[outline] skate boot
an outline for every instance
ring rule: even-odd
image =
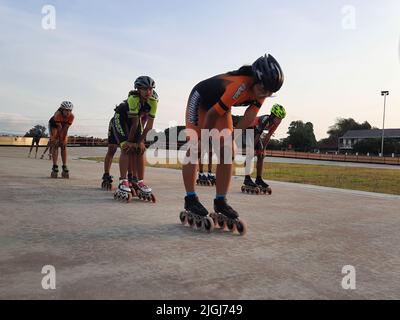
[[[231,207],[227,203],[226,199],[214,199],[214,207],[215,213],[211,213],[210,216],[213,220],[215,226],[220,228],[224,230],[228,229],[229,231],[233,232],[237,231],[242,237],[247,231],[247,227],[244,221],[240,219],[238,213]]]
[[[62,178],[67,179],[69,179],[69,171],[66,165],[63,165],[62,168]]]
[[[130,189],[129,181],[126,179],[120,179],[118,187],[114,193],[114,199],[117,200],[124,202],[130,202],[132,198],[131,187]]]
[[[144,184],[143,180],[141,180],[135,183],[134,181],[133,184],[134,188],[139,199],[155,203],[157,201],[156,200],[151,188]]]
[[[266,194],[268,193],[270,195],[272,194],[272,190],[268,184],[264,182],[261,178],[257,178],[255,181],[256,184],[259,188],[261,193]]]
[[[210,186],[211,184],[211,182],[210,182],[205,174],[201,172],[198,177],[197,182],[196,180],[197,185],[204,186]]]
[[[59,173],[58,165],[53,165],[51,174],[51,178],[58,178],[58,171]]]
[[[255,184],[251,178],[246,177],[244,180],[243,184],[241,189],[243,193],[259,194],[260,192],[260,188]]]
[[[111,190],[112,188],[113,177],[108,173],[104,173],[102,179],[103,180],[101,186],[102,189],[105,190]]]
[[[208,180],[211,184],[213,187],[216,183],[216,176],[212,173],[208,173],[207,180],[208,178]]]
[[[185,199],[185,207],[184,205],[185,211],[180,212],[180,220],[183,225],[188,224],[192,228],[201,229],[209,233],[213,232],[214,227],[214,223],[212,218],[208,214],[207,210],[199,201],[198,197],[190,197],[186,196]]]

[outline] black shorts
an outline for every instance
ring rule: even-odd
[[[120,145],[123,142],[127,141],[129,136],[130,130],[130,126],[127,121],[122,120],[118,117],[114,116],[110,121],[109,123],[108,134],[108,144]],[[134,143],[137,143],[141,137],[142,131],[139,126],[137,131],[136,131],[134,139]]]
[[[37,144],[38,146],[41,138],[42,137],[33,137],[32,144]]]

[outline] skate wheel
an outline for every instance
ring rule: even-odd
[[[202,225],[202,226],[206,232],[211,233],[213,231],[214,227],[214,221],[211,217],[207,217],[203,220]]]
[[[255,192],[258,196],[260,194],[260,190],[258,189],[256,189]]]
[[[112,184],[107,184],[107,190],[110,191],[112,190]]]
[[[246,189],[246,193],[249,194],[250,190],[248,189]]]
[[[193,227],[194,225],[194,220],[192,216],[188,216],[187,219],[187,221],[190,227]]]
[[[139,192],[138,194],[138,198],[141,200],[142,200],[142,196]]]
[[[152,193],[151,196],[151,201],[154,203],[156,203],[156,199],[154,195]]]
[[[211,182],[209,181],[207,181],[207,186],[211,186]]]
[[[184,225],[187,223],[187,217],[186,212],[182,211],[179,216],[180,220],[183,226]]]
[[[199,219],[200,220],[196,220],[195,222],[197,229],[201,229],[203,225],[203,221]]]
[[[270,196],[272,193],[272,189],[268,189],[267,191]]]
[[[235,227],[235,225],[234,221],[230,220],[226,222],[226,224],[229,231],[233,232]]]
[[[216,217],[215,213],[211,213],[210,216],[211,219],[213,220],[214,226],[215,227],[219,228],[218,221],[217,217]]]
[[[124,194],[124,200],[127,204],[128,203],[131,201],[132,197],[131,193],[126,193],[128,194]]]
[[[251,190],[251,194],[254,194],[255,192],[255,190]]]
[[[106,183],[102,182],[101,187],[104,191],[105,188],[105,184]]]
[[[242,185],[241,190],[242,191],[240,192],[245,193],[245,189]]]
[[[221,229],[225,229],[226,227],[226,221],[222,218],[224,217],[219,216],[217,219],[217,223],[218,225]]]
[[[241,236],[244,236],[247,232],[247,226],[245,222],[244,221],[239,219],[236,223],[236,229]]]

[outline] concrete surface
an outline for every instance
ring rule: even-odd
[[[210,235],[181,226],[178,215],[182,208],[184,192],[180,171],[148,168],[146,181],[154,189],[158,202],[153,204],[136,200],[127,205],[114,201],[112,193],[100,190],[102,163],[76,160],[79,156],[104,155],[104,148],[72,148],[70,165],[71,180],[49,179],[51,163],[45,160],[26,159],[28,148],[0,148],[0,299],[9,299],[400,299],[400,197],[394,196],[278,182],[271,182],[273,196],[253,196],[240,193],[241,178],[234,178],[229,198],[230,203],[248,224],[248,234],[244,237],[216,231]],[[356,268],[356,290],[342,290],[342,267],[349,264]],[[42,290],[42,267],[46,265],[53,265],[56,270],[56,290]],[[211,210],[214,189],[200,186],[198,192],[203,203]],[[114,165],[113,174],[118,171]]]

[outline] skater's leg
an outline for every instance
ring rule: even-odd
[[[211,147],[208,154],[208,173],[212,173],[212,154],[213,156],[211,149]]]
[[[259,153],[258,155],[257,153],[257,177],[262,177],[263,173],[264,159],[265,158],[263,154]]]
[[[144,180],[145,166],[145,153],[141,155],[135,155],[136,160],[136,164],[137,172],[135,176],[140,180]]]
[[[61,156],[63,165],[66,166],[67,164],[67,147],[66,143],[63,143],[61,146]]]
[[[110,144],[108,145],[108,149],[104,162],[104,172],[109,174],[110,172],[111,167],[113,159],[118,147],[119,146],[114,144]]]
[[[198,168],[197,164],[187,163],[189,164],[184,164],[182,167],[182,173],[186,192],[189,193],[193,193],[195,192],[196,174]]]
[[[121,150],[121,153],[119,162],[120,174],[120,178],[126,179],[129,165],[129,160],[130,156],[129,153],[124,150]]]
[[[34,141],[35,143],[34,139],[34,137],[32,141],[32,142],[28,156],[29,157],[30,157],[32,150],[34,146]]]

